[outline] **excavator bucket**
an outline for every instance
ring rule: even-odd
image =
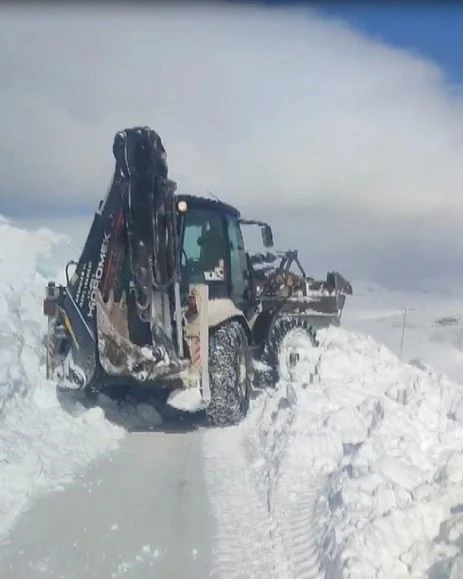
[[[188,361],[180,357],[173,326],[177,318],[173,314],[173,305],[167,290],[179,277],[178,238],[174,193],[177,185],[167,178],[166,153],[159,136],[148,127],[126,129],[115,136],[113,148],[116,165],[111,187],[97,210],[79,261],[69,263],[66,269],[67,286],[49,285],[43,311],[49,318],[47,344],[50,369],[68,363],[67,377],[82,387],[95,383],[109,385],[134,381],[138,383],[155,382],[161,378],[181,373],[188,365]],[[76,269],[69,275],[71,265]]]
[[[124,379],[133,379],[138,382],[153,381],[165,376],[174,374],[183,368],[171,344],[163,337],[161,342],[153,340],[152,346],[148,345],[142,346],[136,344],[130,340],[127,315],[124,311],[125,306],[123,301],[115,302],[112,297],[105,305],[99,292],[97,302],[97,333],[98,357],[102,368],[106,375],[120,377]]]

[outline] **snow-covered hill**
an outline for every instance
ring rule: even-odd
[[[214,576],[289,578],[298,577],[430,577],[463,577],[463,495],[463,361],[460,314],[463,310],[463,300],[436,294],[390,292],[373,284],[362,284],[361,291],[347,302],[343,328],[320,331],[320,348],[314,350],[301,335],[290,338],[282,355],[283,378],[275,390],[264,392],[252,401],[249,416],[235,428],[206,430],[194,439],[202,443],[203,458],[177,457],[201,478],[203,472],[218,526],[211,542],[210,564]],[[0,535],[7,533],[23,511],[43,492],[51,492],[67,484],[93,460],[117,448],[128,431],[107,419],[102,408],[88,410],[78,404],[66,412],[57,400],[54,385],[45,379],[44,362],[42,301],[47,278],[62,279],[63,266],[70,253],[69,240],[48,230],[23,230],[0,218]],[[414,307],[407,320],[402,362],[397,357],[401,345],[402,307]],[[299,365],[291,371],[286,362],[291,347],[302,353]],[[175,482],[162,479],[145,483],[159,492]],[[152,459],[152,454],[132,460],[132,468]],[[121,499],[108,510],[117,519]],[[144,469],[134,476],[142,486]],[[143,452],[134,442],[131,452]],[[183,465],[168,472],[183,472]],[[181,500],[173,492],[170,500]]]

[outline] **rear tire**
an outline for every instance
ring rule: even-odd
[[[211,395],[211,400],[206,412],[206,422],[211,426],[228,426],[237,424],[244,419],[248,411],[251,386],[250,381],[250,358],[247,335],[240,321],[232,320],[211,331],[209,342],[209,375]]]

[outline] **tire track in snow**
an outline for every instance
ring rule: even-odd
[[[302,442],[294,445],[298,448],[290,449],[282,463],[272,507],[275,513],[275,517],[282,536],[290,568],[290,577],[296,579],[320,579],[334,576],[336,571],[332,563],[329,548],[333,538],[330,534],[328,503],[325,499],[329,488],[330,478],[326,460],[339,451],[337,441],[325,436],[307,435]]]
[[[329,389],[325,389],[316,370],[322,352],[304,349],[305,341],[299,335],[288,347],[302,352],[297,370],[293,371],[283,362],[284,375],[277,387],[261,394],[252,406],[246,420],[238,426],[221,430],[217,429],[206,431],[204,439],[204,451],[207,485],[218,527],[211,576],[221,578],[324,579],[341,576],[331,551],[334,540],[327,497],[330,486],[330,474],[337,469],[337,462],[343,454],[342,442],[336,433],[327,432],[324,422],[326,409],[331,406]]]
[[[280,526],[289,558],[291,577],[299,579],[318,579],[326,576],[323,567],[324,563],[321,553],[321,534],[317,518],[318,502],[327,480],[323,477],[318,480],[307,481],[307,491],[295,494],[284,511],[284,518]]]
[[[251,466],[247,460],[243,430],[238,426],[222,430],[216,429],[206,432],[204,438],[204,456],[206,460],[206,481],[218,527],[211,576],[222,579],[267,578],[283,579],[291,576],[278,529],[269,514],[264,500],[257,492],[254,475]]]
[[[280,355],[280,366],[282,370],[282,379],[275,394],[263,404],[269,407],[262,413],[272,417],[272,427],[268,427],[268,418],[257,427],[264,425],[264,431],[274,430],[271,437],[265,436],[260,441],[260,449],[265,457],[267,476],[271,471],[270,484],[270,506],[281,534],[289,566],[289,577],[296,579],[319,579],[338,576],[339,572],[330,550],[335,538],[330,524],[329,505],[326,499],[330,483],[330,473],[336,470],[336,463],[343,453],[342,443],[338,437],[319,431],[323,428],[322,409],[329,402],[330,394],[323,386],[318,373],[318,367],[322,351],[313,349],[304,337],[297,333],[293,336],[288,335],[286,341],[287,350]],[[296,368],[289,368],[286,357],[291,349],[299,353],[299,362]],[[267,444],[274,438],[279,440],[279,453],[275,456],[274,444]],[[303,406],[307,412],[301,414],[299,410]]]
[[[206,481],[218,527],[211,577],[226,578],[320,579],[330,577],[330,555],[325,551],[330,542],[326,501],[322,501],[328,488],[330,478],[325,472],[333,456],[340,451],[338,441],[329,436],[309,434],[297,442],[291,435],[297,428],[294,414],[286,409],[275,435],[282,441],[282,448],[274,455],[275,450],[254,466],[252,460],[248,459],[249,429],[254,427],[249,423],[256,418],[254,412],[241,426],[205,432],[204,441],[204,456],[206,460]],[[262,447],[256,451],[261,456]]]

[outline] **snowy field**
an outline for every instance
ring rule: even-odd
[[[203,468],[207,492],[216,521],[216,532],[211,539],[210,567],[214,577],[293,578],[297,577],[396,578],[404,577],[463,578],[463,380],[463,299],[453,294],[388,291],[369,283],[353,284],[356,295],[347,302],[343,328],[320,332],[320,349],[311,349],[303,336],[291,335],[282,356],[282,378],[276,390],[257,396],[243,425],[223,430],[204,430],[202,436]],[[32,232],[14,228],[4,221],[0,221],[0,536],[3,540],[21,515],[37,497],[71,485],[74,478],[105,453],[113,453],[128,435],[122,420],[112,421],[100,407],[88,410],[77,404],[69,413],[57,400],[53,385],[44,378],[42,298],[48,277],[62,278],[63,261],[71,256],[69,240],[44,229]],[[158,419],[143,406],[116,411],[154,422]],[[301,356],[298,366],[291,370],[286,363],[289,350],[297,349]],[[402,346],[403,308],[414,308],[408,312]]]

